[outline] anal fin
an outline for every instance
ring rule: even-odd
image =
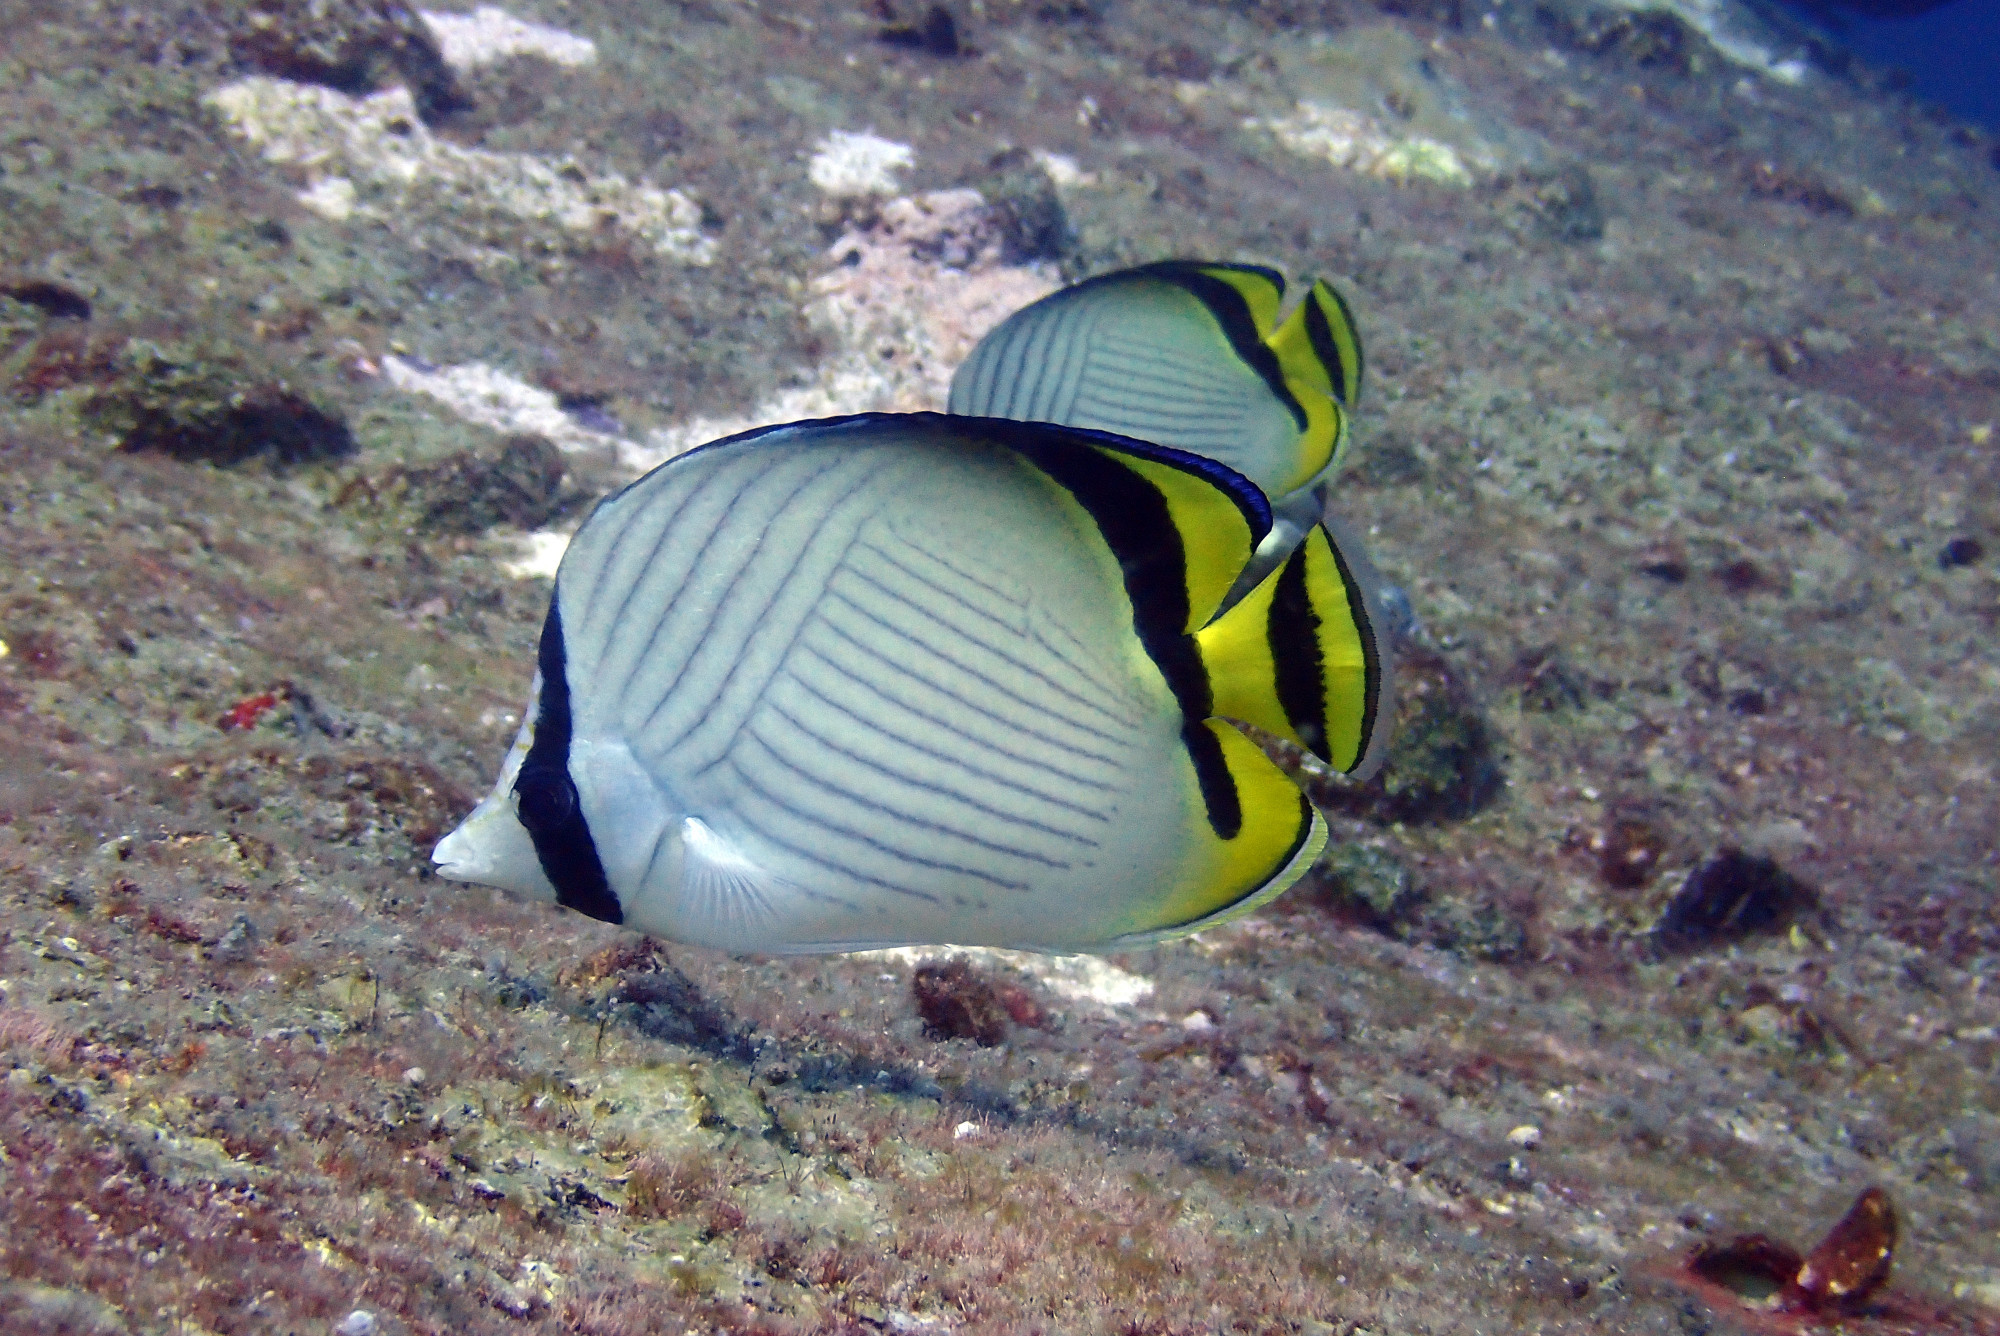
[[[1157,921],[1116,938],[1102,949],[1122,950],[1197,932],[1251,912],[1291,887],[1308,871],[1325,847],[1329,832],[1323,818],[1294,783],[1248,736],[1228,721],[1210,718],[1201,724],[1215,736],[1240,804],[1243,819],[1236,834],[1227,840],[1216,835],[1206,822],[1196,821],[1193,848],[1176,888],[1159,904]]]

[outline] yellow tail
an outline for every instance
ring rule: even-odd
[[[1196,634],[1218,714],[1247,722],[1301,745],[1342,772],[1354,769],[1367,754],[1383,692],[1381,659],[1359,584],[1325,526],[1315,524],[1288,558],[1248,594]]]

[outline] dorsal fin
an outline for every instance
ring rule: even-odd
[[[1304,487],[1337,468],[1350,438],[1347,415],[1359,397],[1364,362],[1358,331],[1344,300],[1325,280],[1315,280],[1285,320],[1270,331],[1265,340],[1277,358],[1288,387],[1313,418],[1301,439],[1301,468],[1310,467],[1316,459],[1319,467],[1293,486]]]
[[[975,424],[982,437],[1014,448],[1069,492],[1090,514],[1127,571],[1128,592],[1144,582],[1164,581],[1164,591],[1145,591],[1138,596],[1161,611],[1156,630],[1188,634],[1210,621],[1273,523],[1270,503],[1256,485],[1217,461],[1168,447],[1090,430],[1051,431],[1048,426],[987,419]],[[1176,589],[1179,597],[1162,601]]]

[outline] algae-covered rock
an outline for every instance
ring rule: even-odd
[[[10,1280],[0,1285],[0,1312],[8,1313],[10,1324],[18,1322],[21,1331],[73,1333],[77,1336],[123,1336],[132,1330],[116,1307],[100,1297],[81,1289],[60,1288],[26,1280]]]
[[[1410,914],[1424,897],[1415,886],[1409,869],[1387,850],[1370,845],[1349,843],[1330,845],[1313,870],[1317,900],[1340,916],[1352,918],[1370,927],[1387,930]]]
[[[1479,708],[1441,655],[1421,646],[1405,645],[1398,667],[1395,730],[1386,763],[1373,778],[1358,784],[1336,777],[1316,777],[1311,786],[1313,799],[1322,806],[1380,823],[1463,819],[1487,805],[1501,788],[1501,777],[1492,732]]]
[[[1653,939],[1659,949],[1668,953],[1694,951],[1753,935],[1779,931],[1819,908],[1819,892],[1781,867],[1775,860],[1725,846],[1693,870],[1666,907],[1654,929]]]
[[[476,534],[502,524],[527,529],[543,526],[584,505],[595,495],[575,482],[560,450],[543,436],[516,433],[492,446],[458,451],[426,465],[397,467],[374,481],[359,476],[342,489],[339,500],[350,505],[367,504],[399,514],[419,532],[437,534]]]
[[[1017,148],[1000,153],[987,164],[991,174],[975,184],[993,208],[1002,233],[1004,261],[1010,264],[1059,259],[1072,247],[1074,240],[1067,216],[1049,173],[1030,153]]]
[[[945,962],[922,965],[913,973],[912,992],[927,1035],[937,1040],[970,1039],[985,1048],[1004,1043],[1010,1027],[1007,1010],[994,984],[962,957],[955,957]]]
[[[1517,662],[1515,670],[1520,682],[1520,697],[1523,710],[1543,714],[1560,714],[1582,709],[1589,701],[1592,685],[1555,646],[1543,646],[1524,654]]]
[[[260,373],[232,349],[193,342],[161,342],[134,339],[119,353],[112,381],[83,404],[83,418],[92,427],[116,438],[122,450],[162,452],[185,459],[233,465],[263,455],[282,465],[343,456],[357,448],[353,434],[342,419],[326,411],[284,381]]]
[[[256,0],[233,16],[230,48],[237,59],[261,72],[285,79],[322,85],[349,94],[372,92],[395,83],[410,88],[420,115],[429,123],[471,104],[443,57],[434,34],[414,9],[382,0]]]
[[[1367,842],[1331,845],[1312,872],[1316,901],[1339,920],[1409,942],[1424,944],[1476,959],[1509,960],[1519,957],[1528,945],[1526,927],[1519,916],[1491,897],[1467,897],[1449,885],[1431,886],[1420,883],[1408,866],[1387,849]]]
[[[1527,925],[1508,906],[1492,898],[1427,897],[1419,914],[1396,935],[1470,958],[1503,962],[1519,959],[1528,948]]]
[[[1511,223],[1526,233],[1563,244],[1580,244],[1602,240],[1605,228],[1605,216],[1593,176],[1583,164],[1574,162],[1552,169],[1526,169],[1516,175],[1503,195],[1503,207]]]

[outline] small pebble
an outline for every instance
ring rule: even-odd
[[[378,1330],[377,1318],[370,1312],[358,1309],[353,1311],[334,1328],[336,1336],[373,1336]]]
[[[1947,542],[1939,552],[1938,561],[1940,568],[1946,570],[1973,564],[1982,559],[1985,554],[1984,546],[1976,539],[1968,537],[1955,537]],[[0,645],[0,652],[5,648]]]
[[[1520,1125],[1511,1130],[1507,1135],[1507,1141],[1524,1149],[1533,1149],[1540,1144],[1542,1137],[1542,1130],[1536,1125]]]
[[[1181,1028],[1190,1033],[1201,1033],[1215,1028],[1214,1020],[1206,1011],[1198,1009],[1189,1013],[1180,1020]]]
[[[210,958],[221,963],[242,963],[251,959],[255,952],[259,935],[255,924],[246,914],[238,913],[209,952]]]
[[[970,1121],[960,1122],[954,1129],[953,1134],[955,1140],[961,1140],[977,1136],[981,1129],[977,1123]]]
[[[1731,593],[1745,594],[1763,589],[1768,585],[1767,577],[1757,564],[1747,559],[1738,559],[1719,567],[1715,572],[1716,579]]]
[[[1686,555],[1677,544],[1663,541],[1649,546],[1638,554],[1636,565],[1640,572],[1671,585],[1684,583],[1690,573]]]
[[[1807,1255],[1781,1300],[1781,1307],[1791,1311],[1857,1312],[1874,1292],[1889,1280],[1898,1234],[1897,1212],[1885,1191],[1877,1187],[1865,1190],[1823,1240]]]
[[[427,1074],[421,1066],[414,1066],[405,1070],[402,1074],[403,1079],[412,1086],[419,1086],[425,1081]]]
[[[1593,836],[1590,847],[1599,857],[1599,876],[1610,886],[1627,890],[1642,887],[1649,881],[1666,849],[1665,836],[1650,822],[1636,816],[1617,819]],[[1586,789],[1584,796],[1593,800],[1596,795]]]

